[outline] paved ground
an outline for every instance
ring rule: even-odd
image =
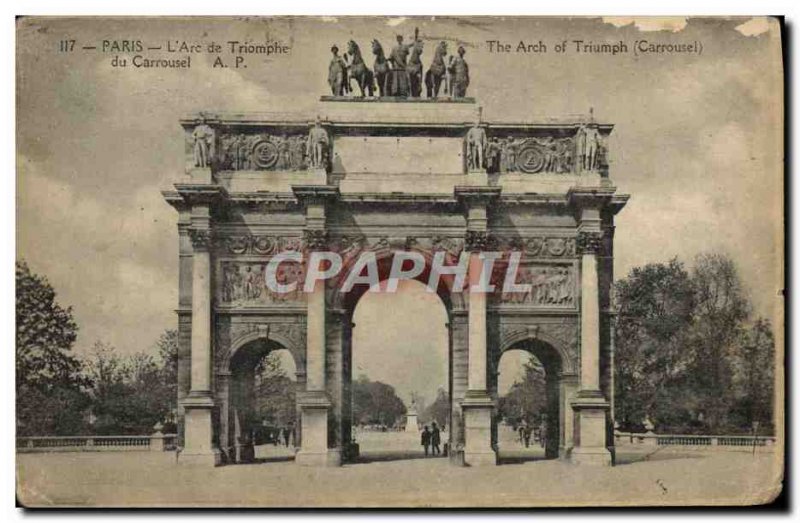
[[[18,454],[17,472],[19,500],[26,505],[107,506],[250,506],[335,507],[360,506],[523,506],[623,504],[748,504],[769,501],[780,489],[779,452],[758,452],[669,450],[653,451],[621,447],[618,452],[619,465],[612,468],[580,467],[557,461],[544,460],[540,449],[522,449],[514,441],[506,442],[502,455],[510,464],[485,468],[453,467],[443,458],[424,458],[415,434],[372,433],[359,435],[364,457],[361,462],[333,469],[304,469],[294,464],[285,448],[268,446],[258,448],[259,463],[198,470],[176,464],[174,453],[123,452]]]

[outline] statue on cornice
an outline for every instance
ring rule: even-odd
[[[327,153],[329,142],[327,131],[321,127],[321,123],[319,118],[317,118],[314,125],[310,130],[308,135],[306,147],[306,152],[309,161],[310,167],[317,169],[326,169]]]
[[[481,125],[479,120],[474,125],[467,133],[466,139],[467,145],[467,158],[469,170],[479,170],[484,168],[485,164],[485,154],[488,142],[487,139],[486,131]]]
[[[214,130],[206,124],[204,116],[192,132],[194,161],[194,166],[200,168],[206,168],[210,167],[211,161],[211,147],[213,142]]]

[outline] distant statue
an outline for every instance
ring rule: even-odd
[[[421,96],[423,75],[422,76],[423,67],[421,57],[423,51],[424,45],[421,40],[416,40],[411,47],[411,53],[408,59],[407,68],[408,78],[409,76],[410,92],[411,96],[417,98]]]
[[[449,93],[446,78],[446,69],[444,58],[447,54],[447,46],[446,42],[442,41],[437,46],[434,52],[434,57],[430,67],[425,76],[425,81],[427,97],[432,98],[438,97],[443,79],[445,82],[445,93]]]
[[[331,88],[332,94],[335,96],[343,96],[345,93],[345,83],[347,67],[346,63],[338,54],[339,50],[337,46],[335,45],[331,47],[332,57],[329,67],[329,73],[328,82]]]
[[[309,132],[307,141],[306,152],[309,159],[310,168],[322,169],[326,168],[326,159],[329,140],[327,132],[321,126],[319,118],[317,118],[316,122]]]
[[[448,67],[451,77],[453,96],[457,98],[462,98],[466,96],[467,88],[469,84],[469,70],[468,65],[464,59],[465,49],[463,46],[458,46],[458,56],[451,59],[450,63]]]
[[[372,52],[375,57],[373,72],[374,79],[377,83],[380,97],[387,96],[389,91],[387,83],[389,79],[389,63],[385,56],[384,51],[381,45],[377,40],[372,40]]]
[[[468,132],[466,137],[468,160],[468,169],[475,170],[483,169],[485,164],[485,154],[488,142],[486,132],[479,122],[476,122],[472,128]]]
[[[202,118],[200,124],[196,126],[192,133],[193,144],[194,167],[205,168],[210,167],[211,159],[211,148],[214,135],[214,130],[205,123],[205,118]]]
[[[350,57],[349,74],[347,84],[350,85],[350,79],[355,79],[360,90],[362,98],[367,95],[373,96],[374,92],[374,85],[373,72],[367,66],[362,57],[359,47],[355,41],[351,40],[348,43],[348,53]]]

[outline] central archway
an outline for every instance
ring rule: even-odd
[[[380,289],[371,291],[369,285],[357,284],[348,292],[341,292],[342,281],[332,281],[331,305],[342,316],[345,326],[342,346],[343,364],[343,401],[341,431],[346,442],[343,458],[350,461],[357,459],[361,451],[359,430],[363,433],[363,420],[354,419],[353,403],[354,381],[359,378],[358,357],[354,363],[354,350],[359,352],[359,357],[375,351],[375,346],[381,343],[381,328],[391,321],[397,328],[414,329],[408,321],[414,318],[413,310],[404,318],[402,309],[407,309],[405,302],[398,309],[398,300],[406,301],[397,295],[406,292],[423,297],[427,309],[433,312],[424,319],[429,331],[437,331],[439,340],[435,347],[431,347],[431,332],[422,333],[420,338],[430,350],[437,351],[444,369],[438,373],[443,379],[436,381],[428,395],[432,404],[440,387],[447,393],[446,431],[440,434],[442,455],[446,447],[451,448],[455,431],[461,430],[460,413],[453,412],[459,408],[453,401],[452,313],[454,308],[463,307],[463,293],[451,289],[452,279],[442,277],[437,288],[432,291],[428,287],[434,253],[418,251],[425,260],[424,270],[414,278],[400,281],[396,292],[386,292],[394,251],[387,249],[375,251]],[[382,448],[367,444],[363,458],[369,460],[424,456],[419,433],[406,437],[407,441],[402,449]],[[410,402],[415,380],[394,377],[391,384],[400,386],[399,393],[407,407]],[[374,300],[379,308],[366,323],[359,319],[362,302],[368,304]],[[399,359],[411,368],[416,364],[407,354]],[[456,258],[447,253],[446,264],[455,266]],[[352,260],[341,270],[342,274],[348,274],[353,264]],[[393,351],[399,357],[404,351]],[[429,383],[419,388],[432,387]],[[424,420],[427,413],[420,412]]]
[[[424,285],[412,280],[400,282],[396,293],[367,292],[359,300],[353,314],[352,365],[353,437],[360,449],[360,461],[370,461],[425,457],[420,431],[426,426],[433,430],[434,420],[439,433],[439,451],[447,441],[447,431],[450,426],[450,405],[447,313],[438,295],[427,291]],[[403,412],[414,410],[417,416],[410,418]]]

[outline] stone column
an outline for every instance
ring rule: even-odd
[[[573,410],[571,405],[575,395],[579,389],[579,376],[562,374],[560,381],[560,397],[559,420],[560,429],[559,458],[566,459],[570,456],[574,443],[574,434],[575,430]]]
[[[576,441],[570,457],[574,463],[604,465],[611,465],[611,456],[606,443],[606,421],[609,405],[600,388],[600,326],[597,257],[603,247],[602,234],[597,225],[599,221],[599,210],[584,207],[577,245],[581,258],[581,347],[580,390],[571,403],[576,417]]]
[[[325,282],[317,282],[313,291],[306,294],[307,306],[306,324],[307,328],[306,344],[306,391],[297,398],[301,411],[302,440],[300,449],[297,453],[295,462],[302,466],[339,466],[341,462],[341,450],[329,448],[329,413],[333,405],[326,391],[326,333],[327,319]],[[306,217],[305,239],[306,257],[313,251],[327,249],[325,225],[327,200],[339,194],[336,188],[325,186],[293,186],[293,190],[298,200],[305,205]]]
[[[214,446],[213,437],[212,411],[214,407],[211,385],[212,354],[211,347],[211,282],[209,213],[209,205],[196,205],[193,210],[192,225],[189,231],[194,251],[192,265],[192,312],[191,335],[191,389],[189,395],[182,401],[185,412],[185,445],[178,459],[182,463],[218,465],[221,460],[219,449]]]
[[[461,405],[464,418],[464,432],[465,438],[464,455],[465,463],[471,466],[496,465],[497,457],[492,445],[492,416],[495,405],[487,391],[487,320],[486,293],[470,290],[468,309],[468,389]],[[489,238],[487,232],[488,221],[487,208],[490,201],[499,194],[499,189],[488,187],[456,188],[456,193],[465,203],[467,214],[467,231],[465,248],[470,254],[469,275],[468,280],[471,285],[478,282],[483,263],[479,254],[487,248]]]
[[[451,397],[449,431],[449,454],[450,462],[455,465],[463,464],[462,459],[465,439],[463,421],[462,403],[468,389],[468,326],[467,321],[468,315],[466,310],[456,309],[451,311],[449,326],[449,339],[450,371],[449,381]]]

